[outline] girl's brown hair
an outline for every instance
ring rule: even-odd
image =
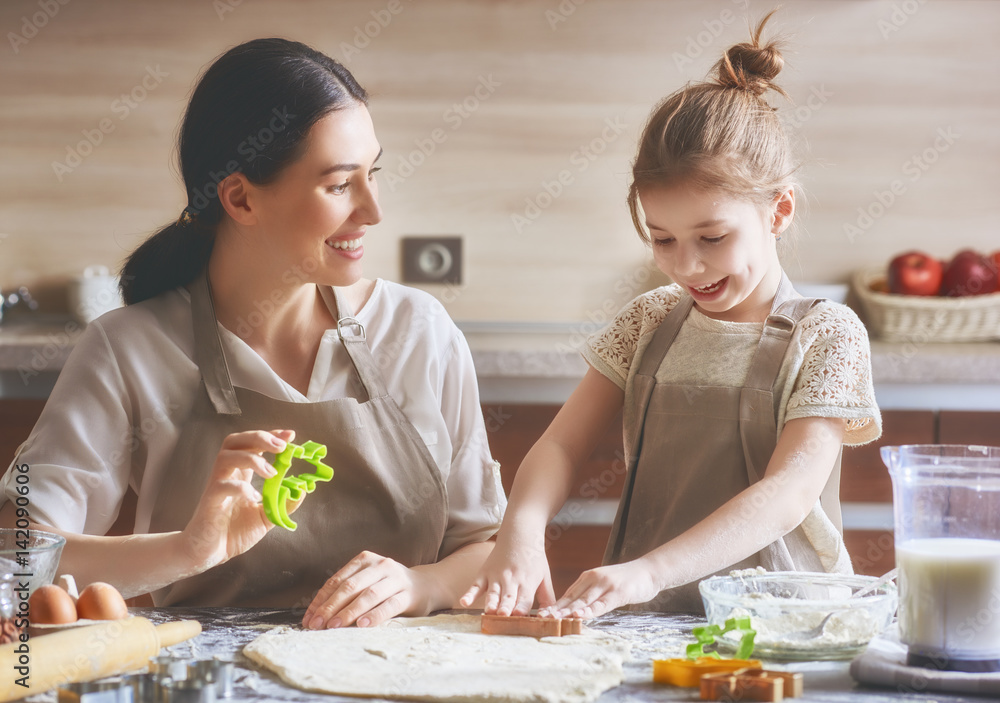
[[[714,67],[708,81],[688,85],[665,98],[652,112],[640,140],[627,200],[634,226],[642,239],[648,243],[649,235],[640,216],[639,191],[644,188],[670,186],[680,183],[711,190],[719,190],[760,205],[768,204],[780,193],[796,185],[789,141],[777,114],[763,96],[769,89],[789,97],[773,80],[782,69],[784,61],[774,40],[761,46],[760,38],[771,11],[751,33],[751,41],[732,45]]]

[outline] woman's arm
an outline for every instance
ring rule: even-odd
[[[208,569],[246,551],[262,539],[272,526],[259,502],[261,498],[250,482],[254,472],[268,479],[276,471],[261,457],[264,452],[277,453],[294,437],[293,431],[277,431],[271,432],[252,431],[229,435],[224,441],[215,462],[209,482],[190,521],[182,531],[110,537],[74,534],[40,525],[36,527],[63,535],[67,541],[59,565],[59,573],[72,574],[81,587],[95,581],[112,583],[127,598],[153,591]],[[16,517],[14,503],[7,502],[0,511],[0,526],[13,526]]]
[[[473,584],[460,601],[467,608],[482,594],[486,595],[485,610],[503,615],[527,614],[542,586],[541,601],[548,605],[553,601],[544,541],[546,526],[565,502],[580,466],[586,461],[623,406],[624,391],[591,367],[584,378],[542,436],[525,457],[516,474],[506,515],[497,537],[497,545]]]
[[[323,629],[349,626],[353,624],[363,627],[376,625],[397,615],[420,616],[441,609],[459,607],[459,598],[493,549],[494,542],[488,541],[467,544],[436,563],[409,568],[391,559],[368,551],[362,552],[328,580],[313,599],[303,617],[302,626],[309,629]]]
[[[846,424],[843,419],[810,417],[792,420],[785,424],[763,478],[730,500],[706,518],[676,538],[633,561],[589,570],[582,575],[547,613],[557,617],[594,617],[626,604],[649,601],[661,591],[691,582],[730,566],[757,552],[794,529],[802,522],[816,503],[829,477],[841,447]]]

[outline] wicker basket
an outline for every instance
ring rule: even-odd
[[[897,295],[874,290],[872,284],[885,283],[886,273],[883,269],[856,272],[853,281],[854,289],[864,308],[869,327],[874,334],[883,340],[897,342],[967,342],[1000,340],[1000,292],[983,295],[953,298]]]

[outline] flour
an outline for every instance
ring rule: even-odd
[[[479,615],[440,615],[422,618],[396,618],[380,626],[365,628],[350,627],[319,631],[306,631],[284,627],[261,635],[243,649],[245,656],[276,673],[288,684],[304,690],[345,695],[427,701],[585,703],[624,681],[623,663],[629,654],[629,645],[616,636],[589,631],[581,635],[541,638],[482,635]]]
[[[830,606],[822,607],[817,604],[817,609],[782,613],[776,607],[773,614],[767,613],[767,608],[761,608],[755,616],[745,609],[737,608],[732,611],[732,617],[750,616],[752,626],[756,631],[755,648],[771,653],[846,650],[864,646],[881,631],[882,623],[876,620],[867,609],[855,608],[838,611],[828,620],[820,635],[804,639],[793,635],[808,631],[819,625],[831,611]],[[778,605],[782,599],[766,594],[752,594],[762,601],[770,599]],[[804,601],[796,601],[796,606],[808,603]]]

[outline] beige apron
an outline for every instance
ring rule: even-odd
[[[629,457],[627,479],[604,558],[604,564],[625,562],[642,556],[694,526],[739,493],[762,478],[777,442],[777,400],[773,390],[795,325],[818,300],[797,297],[784,273],[743,388],[657,383],[656,374],[695,301],[685,295],[657,329],[643,355],[635,378],[635,426],[625,428]],[[720,572],[759,566],[772,570],[824,570],[801,526],[758,553]],[[703,608],[696,582],[664,591],[642,608],[664,611],[701,612]],[[841,524],[839,500],[840,456],[821,498],[822,507],[839,531]],[[752,529],[757,510],[768,510],[766,503],[747,516],[747,529]]]
[[[436,562],[447,524],[447,497],[441,474],[420,435],[387,392],[359,322],[352,318],[342,296],[333,289],[339,315],[338,332],[368,399],[344,398],[314,403],[281,401],[232,384],[217,325],[206,273],[191,286],[196,360],[205,386],[182,430],[152,512],[150,532],[181,530],[192,516],[224,438],[231,433],[249,430],[293,429],[296,443],[312,440],[328,446],[325,462],[335,470],[333,480],[318,485],[293,515],[298,527],[294,532],[275,527],[251,550],[199,575],[178,582],[153,594],[157,605],[305,607],[327,579],[361,551],[369,550],[409,566]],[[312,471],[311,465],[295,461],[288,475]],[[259,490],[263,480],[255,475],[254,484]]]

